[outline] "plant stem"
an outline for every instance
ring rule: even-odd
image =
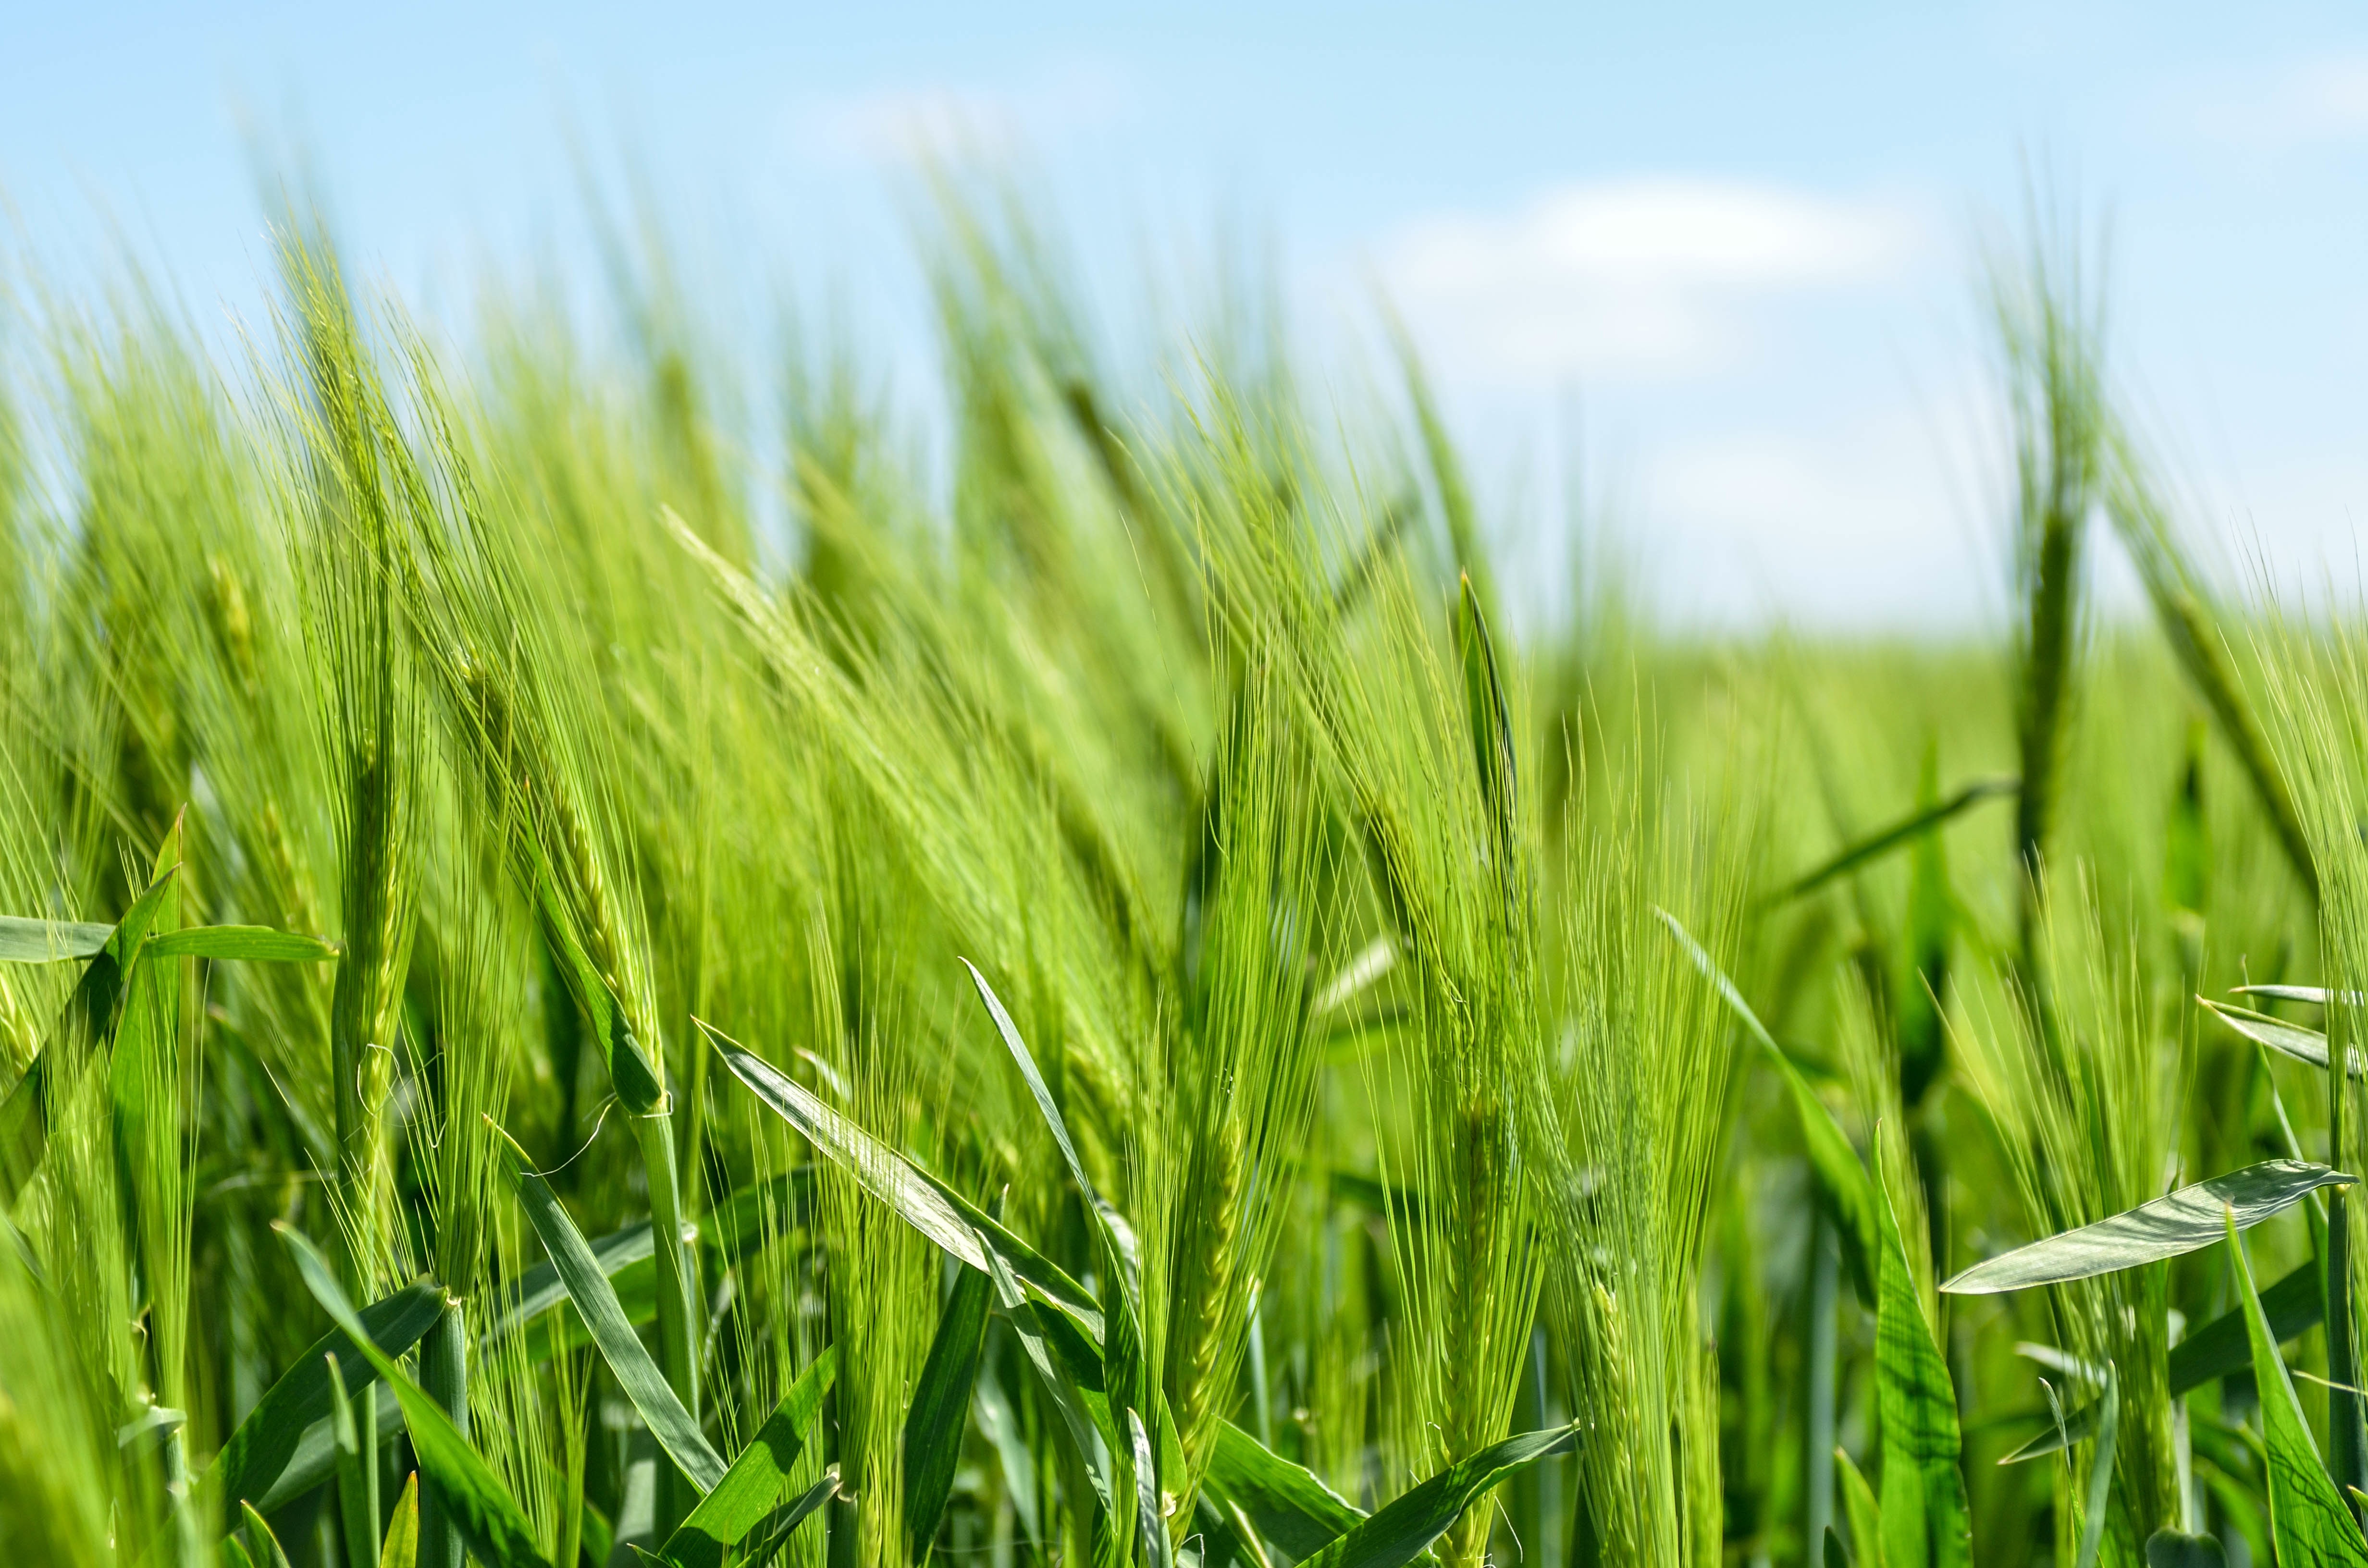
[[[421,1383],[427,1393],[446,1411],[464,1438],[469,1431],[466,1361],[466,1334],[462,1305],[458,1300],[450,1300],[421,1342]],[[438,1483],[423,1477],[419,1499],[419,1541],[416,1559],[417,1568],[461,1568],[465,1546],[459,1525],[450,1517]]]
[[[682,1232],[680,1196],[669,1111],[661,1110],[636,1119],[649,1191],[655,1270],[660,1369],[694,1421],[700,1414],[696,1356],[693,1349],[691,1278]],[[655,1538],[663,1540],[697,1501],[689,1481],[661,1457],[655,1509]]]
[[[1837,1325],[1839,1259],[1838,1237],[1822,1214],[1814,1221],[1812,1235],[1813,1261],[1809,1330],[1804,1538],[1812,1553],[1820,1553],[1832,1516],[1837,1415]]]

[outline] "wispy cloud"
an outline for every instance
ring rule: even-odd
[[[1119,122],[1138,97],[1122,71],[1105,61],[1078,59],[1058,62],[1020,81],[996,85],[937,82],[901,85],[839,95],[803,104],[791,113],[791,138],[800,153],[825,163],[871,166],[911,163],[931,155],[961,154],[996,159]]]
[[[1403,226],[1381,247],[1381,276],[1393,297],[1449,352],[1483,371],[1523,380],[1580,373],[1595,377],[1684,377],[1723,368],[1748,347],[1750,306],[1771,297],[1895,278],[1918,248],[1918,222],[1903,207],[1886,202],[1841,199],[1782,187],[1702,178],[1658,176],[1555,187],[1508,214],[1439,214]]]

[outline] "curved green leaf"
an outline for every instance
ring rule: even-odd
[[[1966,1269],[1939,1287],[1950,1294],[1987,1294],[2093,1277],[2199,1250],[2216,1240],[2225,1213],[2240,1231],[2281,1212],[2318,1189],[2350,1184],[2355,1177],[2310,1162],[2272,1159],[2183,1188],[2123,1213],[2028,1244]]]
[[[1144,1561],[1152,1568],[1171,1568],[1171,1547],[1163,1514],[1156,1463],[1147,1432],[1137,1411],[1128,1407],[1125,1417],[1135,1483],[1136,1523]]]
[[[522,1153],[512,1142],[514,1180],[522,1203],[571,1300],[619,1384],[660,1446],[703,1496],[723,1480],[726,1469],[636,1334],[598,1258],[543,1178],[524,1165]]]
[[[2268,1323],[2239,1237],[2234,1212],[2224,1217],[2224,1233],[2248,1326],[2268,1462],[2271,1528],[2281,1563],[2368,1567],[2368,1544],[2321,1462]]]
[[[308,1290],[391,1388],[400,1406],[420,1471],[443,1489],[446,1506],[487,1568],[550,1568],[536,1544],[532,1529],[504,1484],[458,1431],[448,1415],[370,1337],[326,1261],[307,1239],[285,1222],[274,1226],[292,1253]]]
[[[1581,1430],[1577,1425],[1520,1434],[1453,1463],[1343,1533],[1302,1563],[1302,1568],[1399,1568],[1421,1554],[1474,1503],[1505,1479],[1547,1458],[1572,1450]]]
[[[2325,1006],[2329,1002],[2332,993],[2325,987],[2282,984],[2256,984],[2232,988],[2233,994],[2260,995],[2277,999]],[[2356,1003],[2359,994],[2347,994]]]
[[[1901,821],[1848,846],[1828,860],[1767,896],[1764,902],[1770,906],[1798,898],[1907,844],[1918,841],[1961,812],[1985,800],[2015,793],[2020,790],[2020,779],[2009,777],[1975,780],[1945,801],[1918,810]]]
[[[63,1058],[66,1068],[76,1068],[112,1036],[131,969],[176,879],[177,864],[161,864],[152,881],[90,960],[65,1007],[29,1067],[0,1103],[0,1210],[13,1205],[21,1187],[40,1166],[47,1150],[49,1080]]]
[[[839,1353],[836,1346],[826,1348],[794,1382],[772,1414],[719,1482],[666,1540],[662,1555],[679,1568],[720,1568],[728,1551],[766,1521],[802,1449],[806,1435],[837,1371]],[[809,1494],[816,1506],[828,1493],[819,1488]],[[766,1562],[765,1555],[751,1553],[748,1562]],[[836,1470],[825,1481],[835,1486]]]

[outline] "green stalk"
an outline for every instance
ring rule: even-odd
[[[1837,1320],[1839,1252],[1838,1239],[1830,1223],[1820,1215],[1812,1225],[1813,1261],[1808,1345],[1804,1540],[1813,1551],[1820,1551],[1832,1519],[1837,1417]]]
[[[2328,1472],[2356,1518],[2362,1513],[2357,1495],[2368,1483],[2368,1431],[2363,1431],[2362,1403],[2359,1392],[2355,1330],[2350,1304],[2351,1235],[2345,1192],[2339,1187],[2328,1193],[2325,1279],[2327,1343],[2328,1362]],[[2340,1163],[2344,1156],[2346,1094],[2344,1065],[2351,1052],[2349,1020],[2353,1008],[2340,1004],[2329,1009],[2330,1039],[2328,1078],[2329,1158]]]
[[[425,1391],[447,1412],[463,1438],[469,1435],[466,1359],[466,1333],[462,1304],[457,1300],[448,1300],[443,1312],[422,1339],[420,1350],[420,1381]],[[419,1539],[416,1558],[417,1568],[461,1568],[465,1542],[459,1524],[449,1513],[441,1486],[432,1480],[424,1481],[419,1498]]]
[[[694,1352],[692,1282],[689,1258],[681,1238],[681,1211],[670,1111],[659,1110],[636,1119],[650,1199],[659,1338],[658,1365],[694,1421],[700,1416],[697,1361]],[[655,1538],[664,1540],[699,1500],[689,1480],[660,1456]]]

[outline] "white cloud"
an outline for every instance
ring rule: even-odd
[[[1749,306],[1771,297],[1895,278],[1918,247],[1918,223],[1896,204],[1838,199],[1775,187],[1686,177],[1645,177],[1558,187],[1508,214],[1433,216],[1401,227],[1382,247],[1380,270],[1394,298],[1453,355],[1482,371],[1528,381],[1581,373],[1595,377],[1679,377],[1717,369],[1736,358],[1750,340]]]
[[[1121,118],[1135,97],[1121,72],[1103,62],[1078,60],[1059,62],[1021,82],[996,87],[943,83],[912,85],[844,94],[804,104],[791,115],[791,139],[801,151],[827,164],[869,165],[907,164],[933,155],[960,155],[1005,160],[1019,151],[1110,125]]]
[[[1775,609],[1797,622],[1924,631],[1969,629],[1994,610],[2004,576],[2001,550],[1979,497],[1960,493],[1952,475],[1957,462],[1941,447],[1951,431],[1936,428],[1930,415],[1893,411],[1789,426],[1750,426],[1677,436],[1656,446],[1642,475],[1658,587],[1668,608],[1681,617],[1728,624],[1757,624]]]

